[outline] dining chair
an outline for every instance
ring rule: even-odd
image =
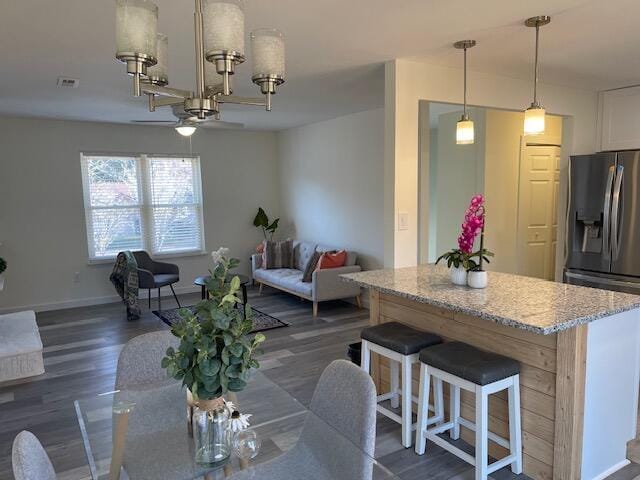
[[[178,340],[168,329],[144,334],[134,337],[126,343],[119,355],[116,371],[115,389],[120,390],[161,381],[168,380],[166,370],[161,366],[161,362],[166,353],[168,347],[178,348]]]
[[[325,369],[316,387],[309,409],[311,414],[307,415],[299,440],[292,449],[271,460],[233,475],[230,480],[245,480],[258,478],[262,480],[298,480],[302,478],[316,478],[366,480],[372,478],[376,428],[376,388],[369,375],[353,364],[344,360],[335,360]],[[354,455],[354,451],[362,451],[362,455]]]
[[[18,434],[14,440],[12,450],[12,463],[15,480],[56,480],[56,474],[49,457],[37,437],[29,431],[23,431]]]
[[[154,261],[147,252],[142,250],[132,252],[138,266],[138,287],[144,289],[148,289],[148,298],[149,308],[151,308],[151,289],[158,289],[158,311],[161,311],[161,302],[160,289],[164,286],[169,286],[179,308],[181,308],[180,303],[173,287],[173,284],[179,282],[179,268],[176,264]]]

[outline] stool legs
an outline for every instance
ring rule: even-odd
[[[520,407],[520,387],[519,376],[515,376],[513,383],[508,389],[509,415],[509,429],[510,451],[511,454],[516,456],[516,460],[511,465],[511,469],[514,474],[522,474],[522,456],[521,423],[519,405]]]
[[[400,370],[399,372],[400,363],[394,360],[390,360],[390,384],[391,392],[393,395],[390,400],[390,404],[392,408],[399,408],[399,394],[398,394],[400,386]],[[403,389],[403,396],[404,394],[404,388]],[[402,386],[404,387],[404,381]]]
[[[460,387],[451,384],[449,385],[450,391],[450,421],[454,424],[449,432],[451,440],[458,440],[460,436],[460,425],[459,421],[460,415]]]
[[[405,356],[402,360],[401,366],[402,374],[402,443],[405,448],[410,448],[412,444],[412,419],[413,415],[412,410],[412,364],[409,357]]]
[[[363,339],[361,347],[361,367],[368,375],[370,372],[370,366],[371,354],[369,346],[369,342]]]
[[[476,415],[475,424],[475,480],[486,480],[488,475],[488,395],[481,386],[477,386],[475,390],[475,411]]]
[[[423,433],[426,429],[428,420],[428,399],[430,384],[430,375],[428,371],[428,367],[423,363],[421,362],[418,397],[419,398],[418,405],[416,433],[416,439],[415,452],[420,455],[425,454],[426,444],[426,438]]]

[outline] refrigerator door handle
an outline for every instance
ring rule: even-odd
[[[577,273],[568,271],[565,271],[565,277],[580,280],[589,281],[593,283],[598,283],[603,285],[623,287],[638,289],[640,289],[640,282],[638,283],[618,280],[602,277]]]
[[[613,260],[617,260],[620,250],[620,246],[621,236],[619,231],[620,209],[620,199],[621,189],[624,172],[624,166],[618,166],[617,169],[613,194],[613,200],[611,216],[611,229]]]
[[[614,179],[615,165],[611,165],[609,169],[605,191],[604,199],[603,235],[603,254],[606,259],[610,258],[610,225],[611,205],[611,201]]]

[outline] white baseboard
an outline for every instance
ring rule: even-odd
[[[617,471],[623,468],[631,463],[630,460],[626,459],[614,465],[598,475],[592,478],[594,479],[591,480],[602,480],[608,477]]]
[[[36,312],[40,312],[65,309],[104,304],[120,302],[121,298],[117,295],[112,295],[108,296],[94,297],[67,300],[55,302],[0,308],[0,314],[10,313],[19,311],[32,310]],[[175,287],[176,294],[183,294],[200,292],[201,288],[197,286],[184,286],[182,287]],[[148,293],[147,289],[140,289],[139,296],[139,300],[148,299]],[[163,289],[162,298],[173,296],[170,289]],[[153,288],[151,293],[152,299],[158,297],[154,295],[155,291]]]

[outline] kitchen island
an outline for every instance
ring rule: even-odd
[[[429,265],[372,271],[342,275],[343,279],[368,288],[370,293],[370,324],[395,321],[438,334],[446,341],[457,340],[516,359],[521,363],[521,411],[524,473],[535,479],[601,479],[626,465],[626,443],[635,438],[638,406],[638,387],[640,380],[640,296],[564,284],[490,271],[487,289],[479,290],[452,285],[447,268]],[[505,393],[490,396],[489,419],[490,430],[508,438],[508,411]],[[372,371],[379,391],[389,391],[389,370],[387,361],[376,356],[372,363]],[[474,420],[474,399],[471,393],[463,392],[461,416]],[[489,454],[499,459],[507,453],[503,448],[490,442]],[[462,428],[462,438],[473,445],[473,432]],[[417,367],[414,371],[414,387],[417,392]]]

